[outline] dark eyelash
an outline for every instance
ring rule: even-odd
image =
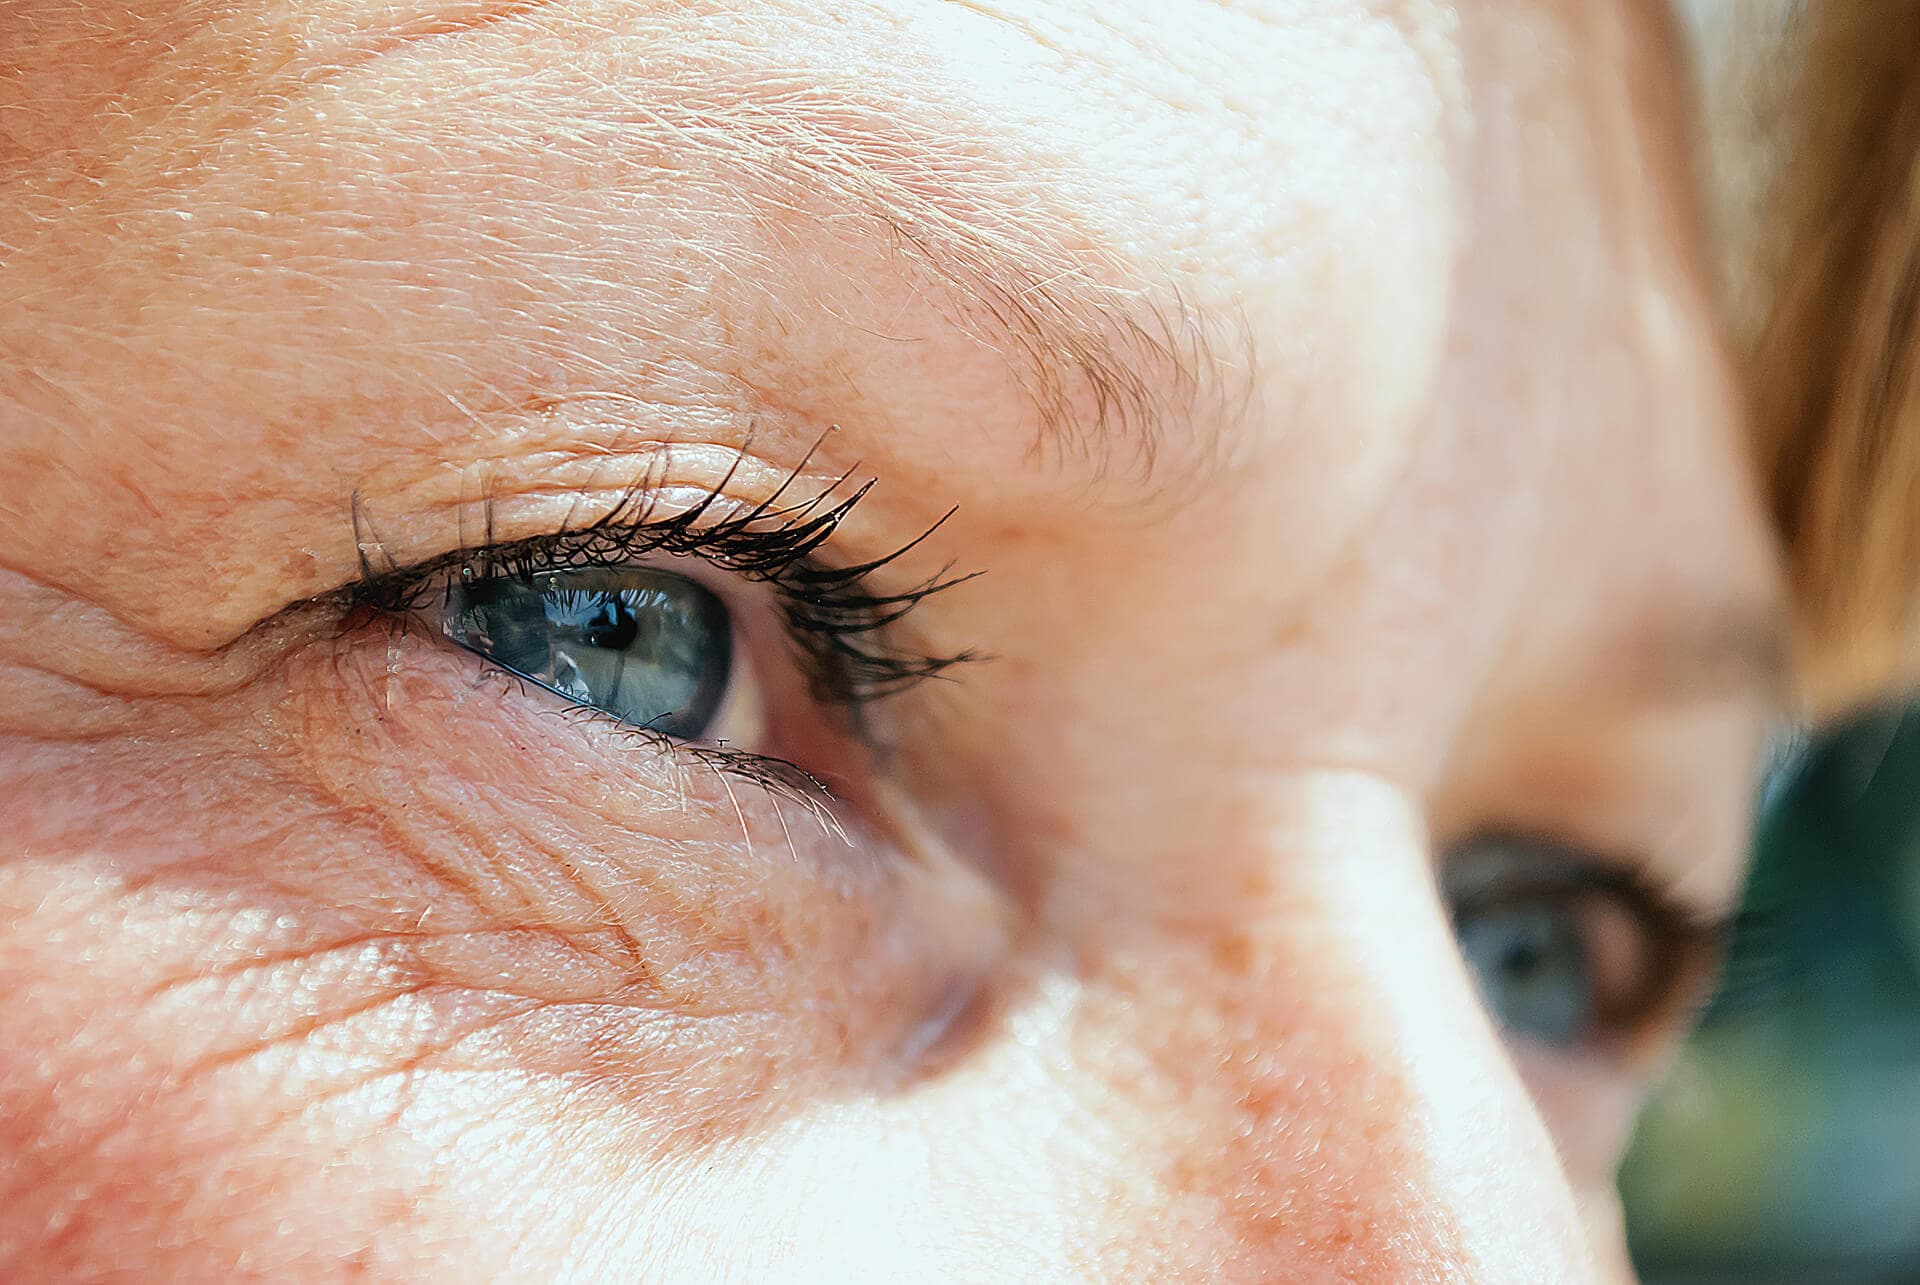
[[[822,826],[844,838],[844,831],[828,805],[837,797],[833,786],[790,760],[734,748],[725,744],[705,745],[677,741],[653,728],[632,724],[596,707],[569,702],[565,707],[546,711],[562,721],[591,723],[641,749],[646,749],[725,774],[805,808]],[[555,694],[552,688],[490,659],[485,675],[524,692]]]
[[[806,469],[811,451],[770,496],[745,511],[716,517],[735,469],[685,511],[656,517],[659,478],[650,472],[631,486],[607,513],[585,525],[506,542],[493,541],[493,501],[485,501],[485,541],[408,567],[374,568],[374,558],[385,554],[355,497],[354,516],[362,576],[347,592],[353,616],[376,614],[402,623],[426,604],[437,576],[449,571],[471,581],[532,577],[541,573],[623,565],[649,553],[692,557],[773,589],[816,699],[853,710],[977,658],[971,651],[936,655],[902,644],[892,629],[921,602],[978,574],[952,575],[952,565],[896,593],[872,589],[869,579],[922,543],[953,515],[951,510],[922,534],[885,556],[850,565],[832,565],[816,557],[844,520],[875,484],[870,480],[843,494],[850,473],[843,474],[803,501],[782,502]]]
[[[1638,864],[1611,864],[1579,881],[1587,891],[1617,898],[1649,932],[1652,954],[1639,992],[1619,1017],[1643,1027],[1662,1013],[1670,1015],[1682,1029],[1692,1029],[1711,998],[1707,988],[1724,962],[1732,921],[1727,914],[1709,911],[1681,897],[1674,888]]]

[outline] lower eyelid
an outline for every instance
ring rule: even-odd
[[[643,834],[657,822],[680,828],[698,843],[743,841],[773,856],[799,842],[827,865],[864,860],[848,838],[877,797],[869,787],[877,770],[872,754],[806,696],[791,667],[766,702],[773,719],[764,753],[736,747],[675,743],[529,682],[429,630],[376,618],[317,642],[290,663],[298,702],[312,711],[302,726],[348,728],[345,738],[370,770],[398,770],[377,760],[384,748],[426,762],[428,768],[526,801],[529,807],[586,807],[617,815],[622,833]],[[764,637],[775,625],[764,617],[745,649],[762,656],[779,645]],[[555,794],[569,774],[577,779],[563,794]]]
[[[636,987],[624,1000],[610,994],[567,1001],[702,1011],[787,1013],[798,1027],[778,1043],[821,1036],[820,995],[851,1007],[828,1023],[853,1043],[809,1056],[881,1058],[927,1010],[950,1001],[955,980],[990,969],[998,938],[953,910],[956,898],[924,888],[938,862],[904,859],[882,836],[839,805],[755,790],[663,751],[639,751],[601,729],[526,707],[502,714],[468,656],[414,636],[390,640],[377,624],[361,638],[301,659],[288,674],[302,714],[287,748],[342,815],[371,821],[379,847],[306,870],[276,868],[274,879],[336,906],[438,904],[436,922],[473,942],[453,942],[436,969],[462,986],[485,986],[489,967],[520,976],[495,988],[557,986],[539,961],[584,948],[596,964],[567,985]],[[530,938],[530,964],[488,959],[477,944],[487,932],[553,934],[548,946]],[[565,1039],[565,1023],[538,1037],[545,1047]]]
[[[607,805],[621,807],[643,831],[648,819],[697,816],[725,806],[732,815],[735,799],[698,752],[533,682],[452,641],[419,627],[397,633],[391,621],[375,621],[361,629],[361,639],[342,638],[327,668],[343,690],[335,694],[334,716],[347,723],[363,719],[380,729],[376,744],[400,758],[430,757],[434,769],[527,800],[530,807],[553,799],[556,785],[570,773],[598,778]],[[606,792],[617,782],[618,797]]]
[[[682,759],[703,771],[718,766],[735,772],[746,782],[772,784],[790,799],[811,800],[828,790],[842,798],[860,793],[861,782],[878,766],[874,748],[865,741],[867,718],[853,719],[843,706],[822,706],[811,689],[812,677],[795,658],[776,594],[764,585],[745,582],[694,557],[656,554],[633,560],[628,566],[670,573],[702,585],[726,605],[731,618],[735,675],[711,735],[701,738]],[[564,714],[570,721],[597,726],[606,737],[644,747],[666,748],[667,742],[535,680],[516,675],[496,659],[445,636],[439,625],[450,571],[423,589],[420,607],[405,617],[403,628],[455,650],[495,676],[495,683],[475,683],[475,694]],[[368,631],[394,626],[375,617],[361,622]]]

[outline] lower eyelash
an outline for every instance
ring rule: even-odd
[[[677,763],[718,770],[780,799],[800,805],[829,833],[846,840],[846,833],[830,806],[838,797],[832,786],[792,761],[771,755],[736,749],[724,744],[706,745],[678,741],[657,730],[634,725],[591,705],[572,703],[547,711],[571,723],[588,723],[632,745],[656,751]],[[489,659],[486,676],[503,680],[533,696],[554,696],[553,690]],[[405,617],[395,617],[396,628],[404,628]]]

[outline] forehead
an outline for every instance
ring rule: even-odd
[[[1446,198],[1435,149],[1458,70],[1440,32],[1343,5],[1223,12],[1204,5],[1174,24],[1156,7],[854,5],[824,21],[811,6],[568,4],[180,8],[109,38],[91,19],[64,30],[17,9],[20,96],[8,114],[27,186],[22,213],[68,224],[78,250],[89,220],[155,246],[149,276],[177,276],[250,235],[255,250],[326,251],[352,265],[445,248],[451,238],[495,234],[517,249],[546,232],[592,251],[595,228],[651,233],[630,264],[665,279],[703,250],[714,272],[785,248],[766,243],[783,231],[807,237],[806,257],[827,261],[857,234],[886,233],[896,258],[914,259],[995,315],[968,318],[1040,349],[1076,349],[1088,382],[1126,383],[1113,354],[1069,342],[1140,299],[1136,339],[1146,355],[1191,339],[1165,297],[1178,289],[1267,340],[1279,327],[1249,280],[1298,263],[1285,285],[1370,288],[1368,277],[1412,277],[1447,233],[1446,201],[1390,226],[1407,193]],[[1352,217],[1372,205],[1382,212],[1361,230]]]
[[[447,469],[513,470],[517,455],[612,452],[627,437],[801,438],[843,424],[872,468],[1007,512],[1062,491],[1134,510],[1202,491],[1216,515],[1242,509],[1304,587],[1386,506],[1434,507],[1433,471],[1550,491],[1587,475],[1566,541],[1599,539],[1657,488],[1691,487],[1703,575],[1766,564],[1742,498],[1725,387],[1699,295],[1662,23],[1641,8],[1591,5],[1138,4],[661,5],[581,1],[544,4],[174,5],[116,18],[52,4],[10,8],[9,198],[0,205],[10,350],[25,355],[2,376],[27,512],[114,511],[112,531],[29,548],[62,582],[179,641],[219,642],[274,605],[349,575],[348,498],[376,494],[392,511],[461,497]],[[173,593],[159,560],[190,546],[211,559],[216,599]],[[1673,562],[1656,523],[1629,565]],[[219,539],[196,497],[224,496]]]

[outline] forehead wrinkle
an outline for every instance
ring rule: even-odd
[[[422,43],[453,38],[528,16],[560,0],[390,0],[374,10],[353,0],[315,0],[293,7],[249,5],[243,0],[148,0],[140,5],[79,5],[51,0],[18,0],[0,20],[0,158],[20,174],[79,150],[106,157],[139,152],[144,142],[178,145],[185,134],[216,133],[238,97],[285,98]]]
[[[123,101],[102,135],[95,112],[76,127],[106,167],[106,184],[60,194],[83,205],[150,204],[153,215],[168,212],[196,167],[182,163],[242,134],[257,134],[300,99],[413,55],[442,55],[453,42],[475,51],[554,37],[635,49],[635,76],[604,76],[602,102],[582,105],[582,119],[526,121],[526,139],[586,150],[612,129],[616,146],[673,161],[698,158],[768,211],[817,214],[822,206],[857,212],[926,289],[922,296],[976,342],[1001,355],[1040,422],[1034,450],[1080,456],[1102,471],[1115,459],[1150,469],[1170,426],[1192,424],[1201,395],[1228,384],[1243,397],[1251,345],[1235,318],[1209,318],[1185,299],[1166,271],[1099,247],[1068,215],[1072,174],[1045,175],[1063,195],[1056,209],[1034,202],[1035,159],[996,151],[991,123],[931,109],[903,84],[884,87],[822,71],[765,66],[781,42],[652,11],[613,25],[595,6],[571,17],[565,7],[528,0],[473,0],[388,11],[383,22],[342,27],[337,13],[309,24],[175,22],[177,55],[139,85],[156,102]],[[199,65],[211,60],[248,70],[216,92]],[[378,140],[343,137],[345,147],[366,149]],[[1224,337],[1232,337],[1233,362],[1219,359]],[[720,265],[751,278],[755,264]]]
[[[430,33],[326,75],[215,77],[209,40],[181,42],[180,65],[141,80],[159,99],[124,102],[126,131],[104,140],[87,120],[37,163],[70,170],[85,199],[67,204],[23,175],[60,213],[0,203],[0,243],[19,242],[0,268],[47,304],[0,317],[0,337],[20,339],[36,393],[20,411],[60,422],[76,410],[67,354],[120,350],[144,360],[162,397],[197,406],[215,384],[246,404],[245,432],[276,449],[244,451],[221,485],[252,498],[271,496],[312,430],[405,414],[409,425],[443,401],[457,407],[495,390],[458,279],[417,289],[419,272],[482,256],[507,284],[497,303],[527,323],[537,365],[617,389],[632,372],[579,347],[580,321],[608,320],[652,343],[632,280],[575,251],[586,203],[554,175],[582,174],[614,201],[687,187],[686,209],[713,207],[718,224],[690,253],[712,255],[716,269],[778,299],[780,266],[763,254],[728,254],[729,221],[853,234],[923,277],[936,310],[1007,361],[1039,414],[1034,448],[1146,466],[1203,394],[1237,372],[1220,359],[1215,336],[1232,330],[1190,304],[1161,268],[1074,226],[1070,165],[1044,168],[997,145],[978,117],[897,85],[815,68],[802,71],[766,31],[691,26],[678,8],[614,31],[551,4],[516,20]],[[338,476],[310,473],[314,492],[253,504],[273,524],[226,555],[232,621],[123,602],[130,618],[202,643],[243,622],[249,599],[340,542],[319,528],[346,507]],[[93,490],[194,497],[174,436],[155,433],[102,468]],[[168,542],[128,537],[111,570],[61,577],[119,603],[139,564]],[[140,505],[158,528],[200,538],[212,508]],[[420,422],[436,453],[465,428],[449,416]],[[322,258],[291,243],[292,230],[319,234]],[[40,478],[42,500],[63,493],[57,469]],[[478,129],[468,112],[494,105]],[[134,291],[142,307],[114,311]],[[406,294],[381,289],[405,276]],[[501,383],[505,403],[524,390]]]

